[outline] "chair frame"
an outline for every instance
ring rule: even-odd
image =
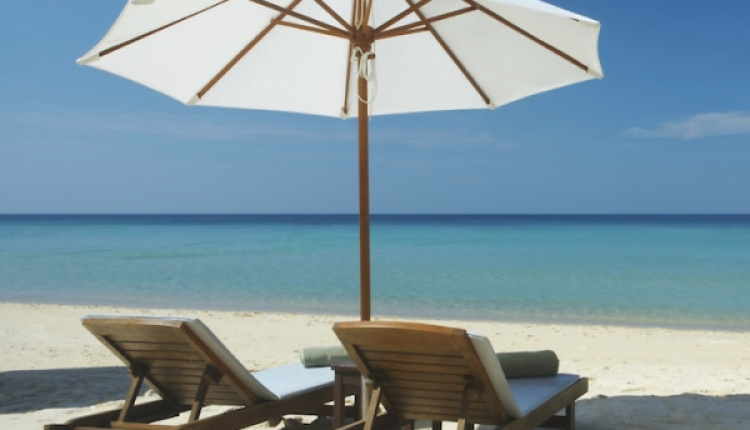
[[[198,320],[178,318],[126,317],[83,317],[83,325],[127,365],[131,381],[123,407],[72,419],[66,423],[45,425],[45,430],[78,430],[109,429],[136,430],[237,430],[269,420],[276,420],[287,414],[321,415],[329,413],[327,404],[334,398],[333,383],[277,399],[262,398],[249,387],[243,378],[252,378],[244,368],[238,369],[238,361],[227,351],[215,351],[224,347]],[[136,400],[144,382],[162,399],[136,404]],[[224,405],[238,407],[215,415],[201,418],[201,413],[205,405]],[[176,417],[190,410],[185,423],[170,425],[156,422]],[[205,332],[200,334],[192,322],[198,322]]]
[[[488,424],[504,430],[532,429],[538,427],[548,427],[573,430],[575,426],[575,400],[588,391],[588,380],[576,376],[573,383],[548,398],[531,410],[519,417],[509,417],[492,380],[467,332],[461,329],[417,323],[356,321],[336,323],[333,329],[362,374],[373,386],[370,408],[364,419],[342,428],[348,430],[370,430],[387,425],[388,421],[378,413],[377,405],[382,404],[392,421],[405,428],[413,428],[415,419],[433,421],[433,429],[439,429],[442,421],[455,421],[459,430],[469,430],[476,424]],[[565,410],[564,415],[555,415],[560,410]]]

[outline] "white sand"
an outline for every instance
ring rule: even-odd
[[[733,332],[599,326],[506,323],[479,321],[434,321],[429,322],[460,327],[487,335],[497,351],[553,349],[561,360],[561,371],[588,376],[591,390],[577,404],[577,429],[718,429],[737,430],[750,428],[750,332]],[[257,370],[297,361],[300,348],[338,343],[330,327],[334,322],[355,317],[268,313],[177,310],[140,310],[103,307],[10,304],[0,303],[0,429],[41,429],[44,424],[65,422],[70,418],[117,405],[124,398],[128,383],[125,369],[114,356],[81,326],[79,318],[86,314],[133,314],[194,316],[203,320],[248,369]]]

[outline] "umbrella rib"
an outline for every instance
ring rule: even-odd
[[[293,28],[300,30],[332,36],[338,37],[342,37],[342,34],[339,32],[332,32],[327,29],[300,24],[282,21],[277,23],[278,25]]]
[[[368,25],[372,9],[372,0],[362,0],[365,7],[364,14],[362,22],[364,27],[367,28],[369,24]]]
[[[323,9],[332,17],[338,22],[348,31],[351,31],[351,25],[345,20],[326,3],[322,0],[315,0],[318,5]]]
[[[239,61],[243,57],[252,49],[275,27],[284,19],[288,12],[299,4],[303,0],[294,0],[291,4],[276,17],[254,38],[228,63],[196,94],[198,99],[202,98],[222,77],[226,75],[230,69],[234,67]]]
[[[344,82],[345,87],[344,90],[344,99],[342,108],[341,113],[343,117],[347,117],[349,113],[348,110],[348,104],[350,88],[349,81],[351,74],[352,64],[351,57],[354,47],[354,42],[350,41],[346,63],[347,63],[346,70],[346,76]]]
[[[429,30],[428,29],[425,24],[430,24],[478,10],[473,6],[468,6],[468,7],[440,15],[430,18],[425,18],[425,21],[416,22],[387,30],[382,31],[378,36],[379,39],[383,39],[393,37],[416,33]],[[383,29],[382,25],[379,29]]]
[[[299,13],[292,10],[300,1],[295,1],[289,6],[285,7],[279,6],[264,0],[246,0],[276,11],[280,13],[280,16],[288,16],[299,19],[313,25],[330,31],[330,34],[345,38],[349,37],[348,29],[342,29]]]
[[[415,12],[427,29],[462,73],[483,100],[487,106],[491,106],[491,100],[479,85],[463,64],[430,23],[428,22],[426,18],[420,10],[415,10]],[[413,0],[404,0],[409,4],[414,5]]]
[[[404,18],[410,14],[416,11],[433,0],[422,0],[416,4],[408,2],[410,7],[401,12],[379,26],[378,28],[374,29],[374,34],[378,35],[386,30],[390,26]]]
[[[589,73],[589,67],[557,48],[542,40],[503,17],[485,7],[478,4],[473,0],[463,0],[468,4],[472,5],[482,12],[503,24],[534,42],[586,72]]]
[[[120,49],[132,44],[166,29],[208,11],[228,1],[229,0],[222,0],[222,1],[186,16],[140,35],[121,43],[108,48],[102,51],[98,54],[100,57],[105,56]]]
[[[355,29],[367,28],[370,16],[372,9],[372,0],[353,0],[353,8],[352,23]]]

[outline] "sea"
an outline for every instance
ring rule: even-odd
[[[372,316],[578,324],[607,324],[691,329],[750,330],[750,215],[371,215],[371,288]],[[357,215],[0,215],[0,302],[105,305],[139,308],[216,310],[334,314],[356,318],[359,312],[359,232]]]

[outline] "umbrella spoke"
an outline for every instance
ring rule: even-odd
[[[222,1],[186,16],[140,35],[104,50],[99,53],[99,57],[105,56],[129,45],[160,32],[171,27],[208,11],[228,1],[229,0],[222,0]]]
[[[295,18],[308,23],[315,27],[328,30],[330,34],[339,36],[345,38],[349,38],[349,33],[348,28],[342,29],[299,13],[293,10],[299,3],[299,1],[294,1],[290,6],[284,7],[279,6],[264,0],[246,0],[276,11],[280,13],[280,17],[285,17],[287,16]],[[323,8],[327,12],[328,12],[328,8]]]
[[[430,18],[426,18],[422,21],[416,22],[399,27],[398,27],[385,31],[384,26],[378,27],[381,31],[378,35],[378,39],[382,39],[416,33],[426,31],[428,30],[426,24],[430,24],[457,16],[478,10],[473,6],[468,6],[468,7],[440,15]]]
[[[351,57],[353,53],[355,46],[352,40],[349,45],[348,54],[346,60],[347,65],[346,68],[346,77],[344,81],[345,88],[344,89],[344,96],[343,105],[341,111],[341,117],[346,118],[349,116],[348,107],[350,87],[349,80],[350,80],[352,65]]]
[[[487,106],[494,107],[489,97],[484,90],[480,87],[478,83],[448,45],[447,44],[420,10],[415,10],[415,12],[420,19],[420,20],[442,48],[459,69]],[[408,3],[413,4],[412,0],[406,0]]]
[[[355,29],[366,28],[369,21],[370,13],[372,8],[372,4],[371,0],[355,0],[354,5],[353,18],[352,22],[354,25]]]
[[[482,12],[510,28],[558,56],[564,59],[572,64],[588,73],[590,69],[589,67],[557,48],[542,40],[492,11],[478,4],[473,0],[464,0],[465,2],[474,6]]]
[[[275,18],[260,32],[228,63],[201,89],[191,101],[194,103],[198,101],[230,70],[274,28],[285,18],[286,13],[282,12]],[[288,12],[303,0],[294,0],[285,12]]]
[[[347,29],[347,31],[351,31],[351,25],[344,19],[335,11],[323,0],[315,0],[318,5],[323,9],[332,17],[341,24],[343,28]]]
[[[422,0],[415,4],[412,2],[407,0],[409,7],[402,12],[396,15],[382,24],[377,28],[374,31],[375,34],[379,34],[392,25],[418,10],[428,3],[433,0]]]
[[[289,22],[281,21],[277,25],[298,29],[299,30],[312,32],[326,35],[331,36],[342,37],[342,34],[339,32],[332,32],[328,29],[316,27],[309,26],[301,24]]]

